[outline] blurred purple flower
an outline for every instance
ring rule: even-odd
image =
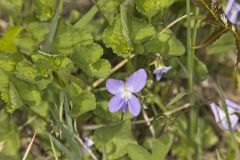
[[[141,106],[139,101],[137,97],[133,95],[133,93],[137,93],[141,91],[145,85],[147,81],[147,75],[145,70],[144,69],[140,69],[138,70],[128,77],[126,82],[125,84],[122,80],[108,79],[106,83],[106,87],[108,91],[114,95],[109,102],[109,108],[110,112],[116,112],[121,109],[122,109],[123,112],[126,112],[126,106],[128,106],[128,109],[130,113],[134,116],[138,116],[141,110]]]
[[[159,81],[162,77],[163,74],[168,72],[168,71],[172,69],[172,67],[170,66],[168,67],[162,66],[160,67],[156,69],[155,69],[153,73],[156,74],[156,80]]]
[[[234,131],[236,130],[239,118],[238,117],[235,113],[239,110],[240,110],[240,105],[237,104],[227,99],[225,99],[230,120],[232,130]],[[210,106],[215,118],[216,122],[220,124],[225,130],[226,130],[230,129],[228,127],[227,118],[225,112],[214,103],[211,103]]]
[[[82,147],[82,151],[85,152],[87,151],[87,149],[94,145],[94,142],[90,139],[87,137],[85,137],[83,138],[85,146]]]
[[[229,0],[225,9],[225,13],[231,23],[235,24],[239,23],[238,20],[238,14],[240,10],[240,5],[237,1],[236,3],[236,0]]]

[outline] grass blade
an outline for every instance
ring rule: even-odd
[[[52,20],[50,31],[44,44],[42,50],[47,53],[50,53],[51,51],[52,44],[53,42],[57,27],[60,14],[62,9],[63,1],[64,0],[60,0],[58,7],[54,16]]]
[[[96,5],[92,7],[78,22],[76,22],[74,26],[80,29],[82,29],[87,24],[91,21],[98,11],[98,9]],[[98,3],[99,7],[100,6],[106,2],[106,0],[99,0]]]
[[[218,151],[219,150],[216,150],[217,160],[222,160],[222,159]]]
[[[52,150],[55,160],[58,160],[57,154],[51,137],[50,135],[49,137]]]
[[[49,133],[47,133],[48,135],[51,139],[54,145],[71,160],[76,160],[76,157],[74,156],[75,154],[71,151],[66,148],[61,142]]]
[[[181,92],[178,94],[172,99],[171,100],[167,105],[166,108],[170,107],[171,106],[175,103],[180,100],[188,94],[187,92]]]

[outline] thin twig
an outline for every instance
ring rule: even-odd
[[[178,18],[169,24],[160,32],[158,33],[161,34],[173,26],[178,22],[188,17],[188,15],[183,15],[185,16],[182,16]],[[190,13],[191,16],[193,13]]]
[[[167,117],[173,114],[188,108],[191,106],[189,105],[191,104],[187,103],[182,106],[172,110],[168,111],[164,113],[161,113],[160,116]],[[98,124],[96,125],[90,125],[82,126],[82,129],[85,130],[95,130],[102,127],[107,126],[104,124]],[[156,115],[155,117],[148,118],[148,121],[144,120],[146,119],[142,120],[133,121],[132,124],[135,125],[147,123],[154,121],[156,119]],[[126,118],[125,120],[127,120]]]
[[[36,132],[34,132],[34,134],[30,142],[26,151],[22,160],[26,160],[27,157],[31,148],[34,141],[35,140]]]
[[[22,125],[18,128],[19,132],[21,130],[26,126],[36,119],[37,117],[35,114],[34,116],[30,118]]]
[[[119,63],[111,70],[110,75],[112,74],[122,67],[127,63],[129,59],[131,59],[136,55],[131,55],[130,57],[125,59]],[[95,88],[102,83],[105,79],[106,78],[102,78],[97,80],[92,84],[92,88]]]
[[[87,151],[92,158],[94,160],[98,160],[98,159],[94,154],[91,149],[87,146],[85,144],[81,138],[79,136],[75,135],[74,136],[80,143]]]
[[[146,122],[147,122],[147,126],[148,126],[151,133],[154,138],[156,136],[155,131],[153,125],[151,125],[151,120],[148,116],[144,108],[148,108],[144,105],[143,109],[142,110],[143,116]]]
[[[182,106],[167,112],[163,113],[163,115],[168,116],[172,115],[172,114],[182,110],[190,107],[190,103],[187,103]]]

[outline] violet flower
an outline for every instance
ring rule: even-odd
[[[229,0],[225,9],[225,13],[231,23],[235,24],[239,23],[238,20],[238,14],[240,10],[240,5],[237,1],[236,3],[236,0]]]
[[[87,149],[94,145],[94,142],[90,139],[87,137],[85,137],[83,138],[85,146],[82,147],[82,151],[85,152],[87,151]]]
[[[156,80],[159,81],[160,81],[161,77],[162,79],[163,74],[168,72],[168,71],[172,69],[172,67],[171,66],[167,67],[166,66],[162,66],[157,68],[156,68],[153,73],[156,74]]]
[[[238,117],[235,113],[239,110],[240,110],[240,105],[237,104],[227,99],[225,99],[230,120],[232,130],[234,131],[236,130],[239,118]],[[215,118],[216,122],[220,124],[225,130],[229,130],[228,125],[227,118],[225,112],[214,103],[211,103],[210,106]]]
[[[134,116],[138,116],[141,110],[141,106],[139,101],[138,98],[133,94],[135,94],[141,91],[145,85],[147,81],[147,75],[145,70],[144,69],[140,69],[138,70],[128,77],[125,83],[121,80],[109,79],[107,80],[106,85],[107,90],[114,95],[109,102],[109,108],[110,112],[118,112],[121,108],[123,112],[126,112],[126,106],[128,106],[128,109],[130,113]]]

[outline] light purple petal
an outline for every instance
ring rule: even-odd
[[[240,110],[240,105],[239,105],[236,103],[228,99],[225,99],[225,100],[227,107],[229,107],[237,111],[238,110]]]
[[[141,106],[139,100],[133,95],[132,95],[127,104],[128,104],[128,107],[129,111],[134,117],[139,115],[139,114],[141,110]]]
[[[226,17],[228,17],[230,22],[234,24],[236,24],[238,20],[238,11],[232,11],[231,15],[229,17],[229,13],[228,16]]]
[[[114,98],[113,96],[109,102],[109,108],[110,112],[116,112],[122,108],[124,108],[126,105],[126,103],[124,99],[123,99],[119,96],[114,96]]]
[[[237,115],[234,114],[229,116],[232,130],[235,131],[237,127],[238,121],[239,119]],[[226,118],[222,121],[221,122],[222,127],[226,130],[230,130],[229,129],[227,121],[227,118]]]
[[[167,67],[163,67],[155,69],[153,73],[155,74],[160,73],[166,73],[173,68],[170,66]]]
[[[236,1],[235,4],[236,5],[234,5],[236,9],[236,10],[240,11],[240,3],[239,5]]]
[[[145,85],[147,81],[147,74],[145,70],[144,69],[140,69],[138,70],[131,75],[130,76],[127,80],[126,83],[126,87],[130,89],[132,92],[133,93],[138,93]]]
[[[159,81],[160,81],[162,77],[162,73],[157,73],[156,76],[156,80]]]
[[[106,87],[109,92],[115,95],[119,94],[121,91],[122,89],[123,91],[124,86],[124,82],[122,80],[108,79],[106,83]]]
[[[221,119],[219,111],[222,112],[223,112],[215,103],[211,103],[210,106],[213,113],[216,121],[217,123],[221,121]]]
[[[230,14],[228,13],[231,12],[231,10],[233,6],[233,5],[235,2],[235,0],[229,0],[226,7],[224,12],[225,12],[226,15]]]
[[[156,74],[156,80],[158,81],[162,78],[162,74],[166,73],[173,68],[170,66],[167,67],[163,67],[156,69],[155,69],[153,73]]]
[[[87,137],[83,137],[85,146],[82,147],[82,151],[84,152],[88,151],[86,150],[91,147],[92,145],[93,147],[94,142],[90,139]]]

